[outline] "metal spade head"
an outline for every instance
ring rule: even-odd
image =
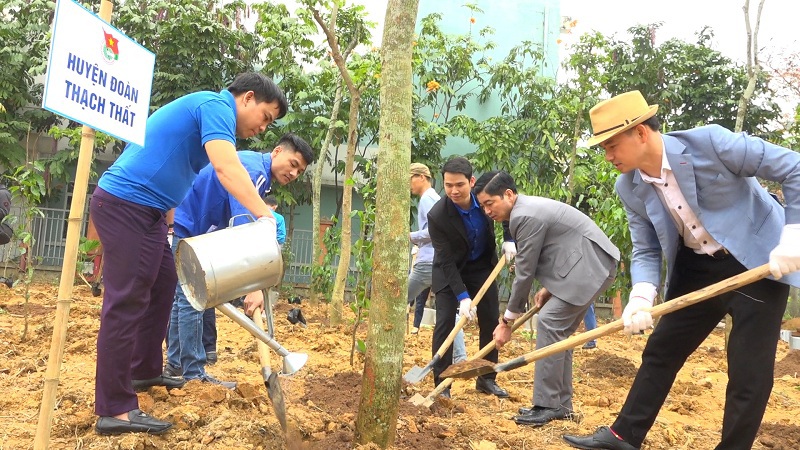
[[[283,359],[283,363],[282,374],[287,375],[291,375],[295,373],[301,369],[306,363],[308,359],[308,355],[303,353],[296,353],[290,352],[285,355]]]
[[[285,433],[287,428],[286,411],[283,393],[277,373],[271,373],[265,383],[268,391],[268,395],[271,401],[277,417],[280,423],[282,429]]]
[[[469,360],[457,363],[450,366],[439,376],[443,378],[470,378],[479,376],[490,373],[495,372],[495,364],[483,359],[478,359],[474,360]]]

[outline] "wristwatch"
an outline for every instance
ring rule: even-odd
[[[514,321],[514,319],[506,319],[505,316],[501,316],[501,322],[507,326],[511,326],[511,325]]]

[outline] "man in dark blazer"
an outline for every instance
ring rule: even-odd
[[[479,339],[481,347],[493,341],[493,332],[499,316],[498,288],[493,281],[476,308],[470,308],[470,303],[498,262],[493,222],[483,212],[471,191],[476,179],[472,176],[472,166],[466,158],[456,157],[446,162],[442,169],[446,197],[439,200],[430,210],[428,216],[428,229],[434,249],[434,259],[432,271],[432,289],[436,296],[436,320],[433,336],[434,355],[454,327],[454,318],[457,312],[471,320],[477,317],[480,332]],[[476,382],[476,389],[480,392],[494,395],[501,398],[509,397],[507,391],[499,387],[495,380],[495,372],[478,378]],[[451,346],[433,368],[435,385],[441,382],[440,374],[453,362]],[[516,253],[515,244],[508,239],[502,246],[506,257],[510,260]],[[498,362],[498,353],[496,348],[484,358],[489,361]],[[449,397],[449,389],[442,394]]]
[[[543,287],[535,296],[536,306],[541,307],[538,318],[536,348],[540,349],[568,338],[578,327],[591,304],[613,283],[620,254],[618,249],[592,220],[572,206],[547,198],[518,194],[515,182],[507,172],[491,171],[482,175],[475,184],[473,191],[486,214],[492,219],[499,222],[508,221],[511,235],[517,245],[518,253],[515,260],[515,275],[507,308],[494,333],[498,348],[510,340],[512,322],[524,313],[534,279],[538,280]],[[519,425],[541,426],[551,421],[569,418],[573,414],[572,349],[535,361],[532,408],[521,408],[514,420]]]
[[[791,273],[800,268],[800,154],[743,133],[733,133],[715,124],[661,135],[656,105],[649,105],[638,91],[629,91],[600,103],[589,112],[594,133],[588,145],[601,144],[608,160],[621,172],[615,187],[626,210],[633,247],[631,263],[632,291],[622,315],[626,331],[633,334],[653,325],[650,309],[661,282],[662,260],[666,260],[666,297],[667,301],[769,262],[773,278],[761,280],[662,317],[643,350],[642,362],[624,405],[611,427],[601,427],[592,436],[563,436],[572,447],[584,449],[636,450],[641,446],[669,392],[676,375],[692,352],[702,343],[726,313],[734,318],[727,352],[728,378],[720,445],[716,449],[751,449],[772,390],[774,363],[781,322],[786,306],[790,285],[800,286],[800,273]],[[787,204],[785,208],[768,194],[756,178],[780,182]]]

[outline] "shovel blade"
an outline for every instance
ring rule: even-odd
[[[421,394],[417,393],[408,400],[416,406],[423,406],[428,408],[433,405],[434,401],[427,397],[422,396]]]
[[[478,359],[474,360],[469,360],[457,363],[450,366],[440,375],[443,378],[471,378],[494,372],[495,372],[494,363],[488,361],[484,359]]]
[[[287,429],[287,422],[284,398],[282,389],[280,385],[278,375],[275,373],[271,373],[265,383],[271,403],[282,429],[285,433]]]
[[[425,377],[431,370],[433,366],[429,365],[427,367],[421,368],[417,366],[412,367],[404,376],[403,378],[407,383],[414,384],[421,382]]]

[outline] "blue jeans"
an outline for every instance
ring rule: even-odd
[[[205,371],[206,359],[206,351],[203,345],[204,311],[198,311],[192,307],[179,284],[177,284],[172,309],[170,316],[169,331],[167,338],[167,361],[171,366],[182,369],[183,375],[187,380],[196,379],[201,379],[207,376]],[[177,236],[174,236],[172,249],[174,254],[180,240]],[[214,312],[211,308],[209,311]]]
[[[583,321],[584,319],[585,330],[588,331],[595,329],[597,326],[597,324],[595,312],[594,303],[591,303],[589,308],[586,312]],[[596,344],[596,340],[592,340],[586,343]]]

